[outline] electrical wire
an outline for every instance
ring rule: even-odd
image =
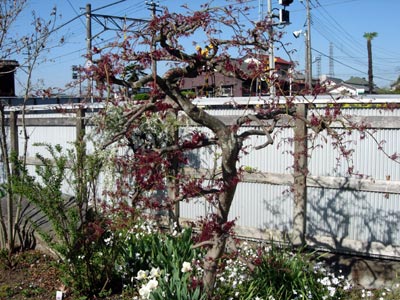
[[[48,35],[50,35],[78,19],[86,14],[86,12],[82,13],[81,13],[62,24],[57,27],[54,28],[50,31],[49,31]],[[127,0],[120,0],[113,3],[103,6],[99,8],[93,9],[92,12],[93,12],[104,9],[109,7],[126,1]],[[15,50],[9,53],[9,55],[12,55],[17,53],[21,51],[24,47],[16,49]],[[35,43],[39,41],[39,39],[38,39],[33,42]]]
[[[337,45],[342,45],[342,47],[336,48],[345,55],[338,61],[338,57],[332,58],[335,62],[362,74],[366,74],[367,73],[354,66],[355,65],[365,66],[366,62],[360,55],[360,49],[364,49],[364,46],[351,36],[330,14],[324,7],[335,5],[344,4],[362,0],[347,0],[337,1],[321,4],[319,0],[312,0],[317,2],[312,4],[316,13],[312,14],[314,24],[313,29],[323,36],[327,41],[332,42]],[[119,11],[125,15],[134,15],[147,9],[146,4],[137,4],[128,5],[128,8]],[[54,29],[52,32],[58,31],[79,18],[84,25],[81,17],[87,13],[79,13],[73,8],[76,14],[76,16]],[[57,60],[83,51],[87,48],[83,48],[52,58],[52,59]],[[92,12],[98,11],[126,1],[127,0],[121,0],[92,10]],[[387,64],[383,63],[381,64],[373,62],[378,66],[390,66],[390,62],[397,62],[396,58],[386,58]],[[318,50],[312,48],[312,50],[322,55],[322,56],[330,58],[331,57]],[[98,41],[95,45],[101,45],[104,41]],[[383,77],[374,76],[387,81],[391,81]],[[254,23],[248,16],[246,16],[247,21]],[[347,61],[352,62],[348,64],[342,61]],[[250,0],[246,2],[255,2],[254,0]],[[72,6],[69,0],[66,1]],[[162,0],[164,3],[166,0]],[[145,1],[139,1],[142,3]]]
[[[80,15],[70,1],[71,0],[67,0],[68,3],[77,16],[81,16]],[[86,27],[86,26],[82,19],[80,17],[79,19],[84,27]]]
[[[325,57],[327,57],[344,66],[348,68],[358,72],[365,75],[369,75],[364,71],[360,70],[350,65],[343,63],[343,62],[331,57],[328,55],[316,49],[311,47],[312,50],[316,52]],[[374,78],[376,78],[390,82],[394,81],[389,79],[374,75]]]
[[[360,0],[339,1],[321,4],[322,1],[316,0],[310,0],[313,6],[312,15],[312,28],[320,34],[325,39],[334,45],[345,56],[340,56],[340,60],[338,60],[338,56],[330,57],[313,48],[313,50],[344,66],[345,66],[363,74],[367,74],[355,66],[365,67],[367,65],[368,61],[366,56],[360,56],[360,53],[366,53],[365,43],[360,43],[361,38],[356,38],[350,34],[348,32],[328,11],[325,7],[333,5],[341,4],[358,1]],[[393,62],[399,63],[398,53],[391,53],[391,57],[382,54],[390,52],[383,49],[379,49],[379,47],[374,47],[374,73],[380,73],[389,75],[388,69],[393,68]],[[383,77],[374,75],[375,78],[387,81],[393,81]],[[350,63],[345,63],[346,60]]]
[[[343,36],[346,41],[347,39],[347,46],[351,46],[356,45],[361,48],[364,47],[364,43],[361,43],[360,40],[351,35],[329,12],[325,7],[337,4],[359,1],[360,0],[355,0],[339,2],[336,2],[332,4],[326,3],[325,2],[323,6],[320,2],[320,0],[314,0],[317,4],[315,12],[321,13],[321,17],[327,17],[330,21],[330,25],[336,28],[340,34],[339,37]],[[399,54],[396,52],[388,51],[375,45],[374,50],[378,53],[377,58],[381,59],[384,57],[380,57],[379,53],[384,53],[388,54],[392,56],[396,56]]]

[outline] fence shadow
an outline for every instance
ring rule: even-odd
[[[308,188],[308,194],[306,228],[307,240],[313,244],[318,249],[322,249],[331,252],[325,258],[330,265],[339,270],[346,276],[365,287],[381,286],[395,277],[398,272],[399,263],[375,258],[388,258],[385,248],[389,248],[393,252],[397,252],[393,247],[400,230],[400,213],[394,209],[397,195],[379,193],[363,192],[344,188],[348,183],[344,183],[342,188],[338,189],[314,188]],[[400,253],[390,253],[398,257]]]
[[[54,237],[54,231],[48,216],[47,216],[37,207],[33,203],[29,202],[26,198],[22,198],[20,208],[20,217],[16,221],[17,210],[18,208],[15,202],[13,206],[13,215],[16,231],[16,248],[27,249],[34,249],[39,248],[45,250],[49,250],[47,246],[41,238],[40,233],[50,234],[49,235]],[[7,226],[7,201],[6,197],[0,198],[3,217]],[[63,208],[67,209],[75,204],[75,198],[68,195],[63,195],[65,200]],[[80,227],[80,224],[76,225]]]

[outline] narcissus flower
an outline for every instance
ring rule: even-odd
[[[192,271],[192,268],[190,263],[188,262],[183,262],[182,269],[180,270],[184,273]]]

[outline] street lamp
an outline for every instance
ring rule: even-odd
[[[307,30],[302,30],[302,29],[293,32],[293,37],[298,38],[302,35],[304,35],[305,39],[305,45],[306,49],[305,62],[306,62],[305,69],[305,84],[311,91],[312,87],[312,64],[311,49],[309,31]]]

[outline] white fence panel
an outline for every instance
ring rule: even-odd
[[[373,130],[373,138],[367,135],[364,139],[360,139],[360,133],[352,132],[346,135],[347,147],[354,150],[351,159],[356,171],[371,180],[371,186],[375,181],[391,182],[396,185],[388,192],[368,191],[368,185],[352,188],[334,188],[326,186],[309,186],[307,190],[307,206],[306,233],[308,242],[315,246],[338,251],[355,251],[371,255],[382,255],[400,258],[400,165],[391,160],[379,149],[378,144],[390,155],[399,151],[400,129],[387,127]],[[230,215],[231,220],[236,219],[239,227],[254,228],[252,237],[265,237],[262,233],[268,230],[287,232],[292,231],[294,203],[291,187],[287,182],[281,185],[252,182],[241,182],[238,186]],[[260,150],[253,150],[254,146],[264,143],[264,137],[250,137],[245,143],[248,154],[242,153],[238,165],[247,170],[264,173],[272,173],[288,179],[292,173],[293,131],[289,128],[277,128],[273,137],[276,143]],[[308,163],[309,177],[333,176],[348,181],[359,178],[359,176],[347,177],[348,165],[342,155],[331,146],[333,140],[329,137],[324,138],[318,137],[314,144],[309,143],[309,158]],[[27,126],[29,139],[28,156],[34,157],[37,152],[47,156],[43,149],[31,146],[37,142],[48,142],[53,145],[60,144],[65,149],[71,147],[76,138],[76,129],[73,125],[65,126],[38,126]],[[400,117],[400,109],[362,108],[347,108],[342,112],[346,115],[389,118]],[[213,168],[216,157],[212,147],[193,151],[190,155],[190,166],[194,168]],[[188,203],[184,202],[180,205],[180,217],[192,219],[203,216],[212,211],[212,207],[200,200]],[[224,117],[242,115],[245,109],[206,109],[211,114]],[[61,114],[36,114],[27,118],[63,118],[76,116]],[[204,129],[191,125],[181,127],[180,134],[184,134],[190,131]],[[19,130],[19,147],[23,150],[24,140],[23,133]],[[310,112],[325,113],[323,108],[313,108]],[[96,129],[87,125],[87,133]],[[89,143],[88,150],[92,151],[94,146]],[[337,129],[339,133],[344,129]]]

